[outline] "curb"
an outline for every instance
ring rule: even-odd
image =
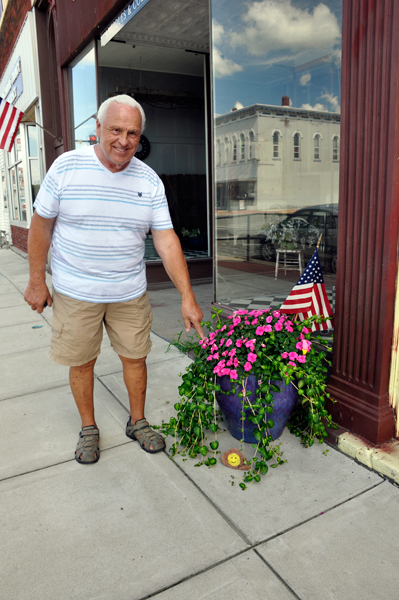
[[[340,451],[354,459],[358,462],[373,470],[399,485],[399,440],[392,440],[377,447],[369,446],[365,440],[351,433],[346,432],[339,435],[337,442],[337,446]]]

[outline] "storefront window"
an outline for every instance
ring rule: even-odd
[[[27,221],[26,199],[25,182],[25,176],[22,161],[22,153],[21,130],[19,129],[17,133],[12,151],[8,155],[9,176],[10,180],[10,186],[12,197],[12,212],[14,220],[23,221]]]
[[[220,145],[216,145],[216,210],[215,233],[216,275],[216,300],[239,307],[264,307],[281,304],[300,276],[300,256],[305,267],[320,240],[319,253],[328,294],[332,295],[337,265],[337,238],[339,157],[342,0],[252,0],[244,3],[240,0],[211,0],[214,113],[214,140],[224,140],[222,159]],[[282,250],[292,250],[292,269],[282,267],[281,261],[276,265]]]
[[[38,150],[37,128],[33,125],[27,126],[28,150],[28,156],[30,179],[32,195],[32,204],[35,200],[41,184],[39,163]]]
[[[72,84],[73,126],[75,148],[79,148],[96,143],[96,124],[97,102],[97,94],[95,52],[94,45],[79,57],[71,69]]]

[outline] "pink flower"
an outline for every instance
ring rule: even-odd
[[[285,327],[287,332],[292,332],[294,331],[292,327],[293,326],[288,326],[286,325]]]
[[[302,350],[302,341],[298,341],[300,342],[297,342],[296,347],[298,350]]]
[[[231,331],[227,332],[227,334],[225,335],[230,336],[234,333],[233,329]]]
[[[228,353],[228,352],[226,349],[222,354],[222,356],[226,356]]]
[[[215,337],[216,335],[216,334],[215,332],[210,332],[209,337],[212,341]]]
[[[237,368],[239,364],[239,362],[237,358],[235,356],[234,359],[233,363],[235,368]]]
[[[233,321],[233,325],[234,327],[238,325],[240,322],[241,324],[241,319],[238,315]]]
[[[251,325],[256,325],[258,323],[258,319],[256,317],[251,323]]]
[[[209,361],[213,359],[214,357],[211,355],[209,355],[206,360]]]
[[[303,354],[305,354],[310,350],[311,346],[311,342],[305,339],[302,342],[302,348]]]
[[[224,359],[220,361],[219,362],[217,365],[219,368],[224,368],[225,364],[225,360]]]
[[[226,364],[227,367],[231,367],[233,364],[233,360],[231,357]]]
[[[210,350],[214,352],[218,350],[218,346],[215,344],[213,344],[211,348],[212,349]]]
[[[268,315],[270,316],[266,317],[266,323],[271,323],[273,319],[272,315]]]
[[[305,327],[303,327],[302,332],[306,334],[310,333],[309,332],[309,330]]]
[[[244,315],[248,314],[248,311],[245,309],[240,309],[234,312],[235,315]]]
[[[249,348],[253,346],[256,341],[256,339],[251,339],[253,340],[248,340],[245,344],[246,347]]]
[[[226,342],[225,347],[228,347],[232,345],[233,343],[234,342],[230,339],[229,338]]]
[[[225,375],[229,375],[230,373],[230,369],[226,368],[223,368],[220,373],[221,376]]]
[[[288,365],[289,365],[293,367],[296,367],[296,364],[294,362],[290,361],[289,360]]]
[[[280,316],[280,312],[278,311],[273,311],[273,315],[275,318],[279,318]]]
[[[229,354],[228,352],[229,356],[233,357],[236,353],[236,348],[232,348],[229,352]]]
[[[249,371],[252,369],[252,364],[250,362],[246,362],[244,366],[244,370],[248,372]]]
[[[247,357],[248,361],[252,363],[254,363],[257,359],[257,355],[253,353],[249,353]]]
[[[219,345],[220,347],[224,344],[225,338],[222,338],[220,341]]]
[[[276,331],[281,331],[283,327],[281,323],[279,322],[277,322],[274,327]]]
[[[306,356],[302,355],[300,355],[297,357],[297,361],[300,363],[305,363],[306,361]]]
[[[291,361],[295,360],[298,356],[299,355],[295,352],[290,352],[288,356]]]
[[[219,355],[220,354],[216,353],[211,357],[214,359],[219,359]]]
[[[255,332],[255,334],[259,336],[263,335],[263,334],[265,330],[265,326],[258,326]]]
[[[237,371],[232,369],[231,371],[230,369],[230,378],[234,380],[238,379],[238,376]]]
[[[281,354],[282,358],[286,359],[288,357],[288,353],[286,352],[285,352]]]
[[[269,323],[269,325],[266,325],[264,329],[266,333],[272,332],[272,327]]]
[[[241,339],[240,339],[236,341],[236,345],[238,348],[242,348],[241,347],[243,343]]]
[[[220,331],[224,331],[226,329],[226,325],[224,324],[221,329]]]

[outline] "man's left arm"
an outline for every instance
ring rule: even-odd
[[[154,245],[170,278],[180,293],[182,300],[182,314],[186,332],[189,332],[192,326],[196,329],[201,338],[205,338],[201,326],[201,321],[203,317],[203,313],[196,301],[191,285],[186,261],[184,257],[179,239],[173,229],[159,230],[151,230]]]

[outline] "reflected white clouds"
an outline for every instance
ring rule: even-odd
[[[288,48],[293,52],[307,51],[311,48],[318,50],[338,43],[341,37],[340,28],[336,17],[325,4],[321,3],[314,7],[312,11],[292,5],[292,0],[265,0],[251,3],[246,13],[241,19],[247,24],[242,31],[230,33],[230,44],[234,47],[243,46],[250,55],[257,56],[264,56],[273,51],[284,50]]]
[[[308,103],[302,104],[301,109],[310,110],[320,112],[331,112],[339,114],[340,112],[340,106],[339,102],[338,97],[328,93],[320,94],[320,99],[325,99],[330,106],[328,107],[322,103],[317,103],[312,106]]]
[[[311,74],[309,73],[303,74],[300,78],[299,82],[301,86],[305,86],[309,83],[311,79]]]
[[[217,47],[213,47],[213,63],[214,73],[216,77],[223,77],[232,75],[238,72],[243,71],[243,67],[231,59],[225,58]]]

